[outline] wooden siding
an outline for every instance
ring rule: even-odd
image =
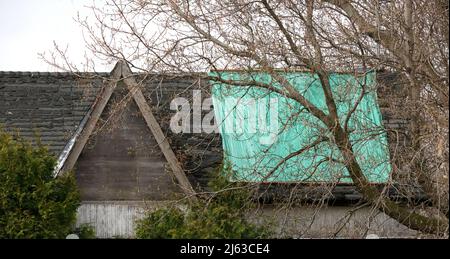
[[[160,204],[156,202],[149,203],[139,202],[132,202],[128,201],[124,202],[115,202],[107,201],[103,202],[95,201],[87,201],[82,203],[78,209],[77,222],[77,227],[83,224],[87,224],[94,227],[97,238],[133,238],[134,234],[135,220],[142,218],[146,209],[157,208]]]
[[[376,234],[382,237],[391,237],[414,238],[420,234],[415,231],[411,230],[384,214],[370,208],[362,208],[353,213],[352,217],[346,218],[355,207],[328,207],[319,209],[310,207],[291,207],[288,211],[277,206],[265,205],[254,211],[249,212],[248,218],[256,224],[265,224],[265,219],[273,223],[274,238],[327,238],[335,236],[337,238],[363,238],[368,234]],[[94,227],[98,238],[135,238],[135,221],[143,217],[146,211],[169,205],[169,203],[164,201],[156,202],[107,202],[84,201],[78,210],[77,225],[88,224]]]
[[[180,188],[176,185],[174,180],[166,170],[166,161],[157,143],[142,117],[133,99],[125,97],[128,92],[124,87],[123,83],[119,83],[86,145],[81,153],[76,165],[76,174],[82,200],[160,200],[174,198],[176,194],[180,192]]]

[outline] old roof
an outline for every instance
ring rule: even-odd
[[[76,74],[55,72],[0,72],[0,126],[9,131],[17,132],[20,136],[34,143],[38,138],[56,156],[60,155],[85,118],[98,97],[101,89],[109,81],[110,73],[80,73]],[[177,96],[192,100],[192,89],[202,89],[205,94],[204,98],[208,97],[207,84],[197,75],[181,75],[141,74],[136,77],[142,87],[142,91],[172,148],[194,186],[205,185],[208,180],[208,173],[220,164],[222,156],[220,138],[218,134],[175,134],[169,130],[170,118],[174,111],[170,111],[170,101]]]
[[[15,72],[0,72],[0,124],[8,130],[17,131],[21,136],[34,142],[38,135],[44,144],[48,145],[50,151],[56,155],[60,153],[76,129],[95,99],[98,91],[102,85],[102,81],[100,77],[93,77],[89,80],[85,79],[89,74],[77,76],[70,73]],[[105,76],[106,74],[99,74],[99,76]]]
[[[62,152],[67,143],[71,139],[98,96],[100,90],[110,75],[109,73],[81,73],[77,74],[53,72],[0,72],[0,125],[10,131],[17,131],[21,136],[34,142],[38,135],[44,144],[48,146],[50,151],[57,156]],[[176,97],[185,97],[192,102],[192,90],[198,89],[202,91],[202,99],[209,97],[209,88],[207,83],[201,78],[201,74],[183,75],[141,74],[137,76],[137,81],[141,83],[142,91],[171,146],[191,182],[194,187],[204,187],[209,178],[209,174],[222,162],[222,148],[219,134],[191,133],[176,134],[169,130],[170,118],[174,112],[170,108],[170,101]],[[349,200],[359,200],[361,196],[355,189],[347,186],[342,187],[336,186],[333,191],[334,199]],[[287,186],[269,185],[266,192],[279,197],[286,196],[295,186]],[[384,76],[379,78],[393,80],[393,76]],[[309,189],[302,188],[302,192]],[[306,191],[306,195],[312,196]],[[209,111],[201,111],[205,113]]]

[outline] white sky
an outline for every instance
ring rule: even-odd
[[[68,55],[74,63],[79,64],[83,59],[85,50],[84,46],[84,42],[81,29],[74,19],[78,11],[82,17],[89,14],[89,10],[83,6],[92,5],[92,0],[0,0],[0,71],[56,71],[56,69],[47,64],[39,58],[38,53],[47,52],[53,50],[53,40],[60,46],[64,47],[68,46]],[[97,67],[96,70],[103,71],[109,71],[110,67]]]

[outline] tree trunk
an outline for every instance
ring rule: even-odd
[[[378,206],[379,209],[402,224],[414,230],[417,230],[425,233],[436,234],[441,234],[448,229],[448,220],[444,218],[443,219],[431,217],[428,217],[415,213],[385,197],[374,187],[367,181],[358,162],[357,161],[352,146],[346,133],[339,127],[337,127],[333,130],[336,143],[342,154],[346,162],[346,167],[354,183],[365,198],[368,201],[374,205]]]

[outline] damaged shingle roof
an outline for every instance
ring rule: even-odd
[[[101,88],[105,83],[105,79],[109,77],[110,73],[83,73],[76,75],[72,73],[46,72],[0,72],[0,126],[10,131],[17,131],[21,136],[34,142],[37,134],[44,145],[48,146],[50,151],[57,156],[61,153],[69,140],[73,135],[95,101]],[[148,75],[144,80],[142,91],[164,133],[168,138],[172,148],[179,160],[193,186],[205,186],[209,178],[209,174],[222,160],[222,148],[219,134],[174,134],[169,129],[170,118],[173,112],[170,108],[170,101],[176,97],[185,97],[192,103],[192,89],[202,90],[203,99],[209,97],[208,83],[200,79],[201,75]],[[333,191],[334,199],[351,200],[358,200],[362,197],[354,188],[346,186],[342,187],[337,186]],[[291,187],[274,185],[268,187],[268,193],[276,193],[268,196],[284,196]],[[384,85],[391,85],[397,79],[389,74],[377,77],[379,81],[388,82]],[[389,121],[385,121],[385,126],[389,128]],[[386,113],[382,113],[386,120]],[[137,81],[141,81],[138,76]],[[206,113],[210,111],[201,111]]]
[[[42,143],[56,156],[60,155],[68,142],[72,137],[98,96],[110,73],[102,73],[98,74],[84,73],[79,74],[52,72],[0,72],[0,126],[11,132],[17,132],[22,137],[33,142],[39,137]],[[202,89],[203,99],[209,97],[206,83],[199,79],[199,75],[164,75],[150,74],[137,76],[138,82],[142,82],[142,91],[152,109],[164,133],[168,138],[173,150],[179,157],[181,163],[188,176],[194,185],[206,185],[208,172],[212,171],[221,161],[222,157],[220,138],[218,134],[174,134],[169,130],[170,118],[174,112],[170,108],[170,101],[176,97],[183,97],[191,101],[193,89]]]
[[[80,122],[83,118],[95,99],[98,91],[102,85],[102,81],[99,77],[91,80],[87,80],[70,73],[26,72],[0,72],[0,125],[10,131],[16,131],[21,136],[34,142],[38,136],[44,145],[48,145],[49,149],[53,154],[58,155],[77,128]]]

